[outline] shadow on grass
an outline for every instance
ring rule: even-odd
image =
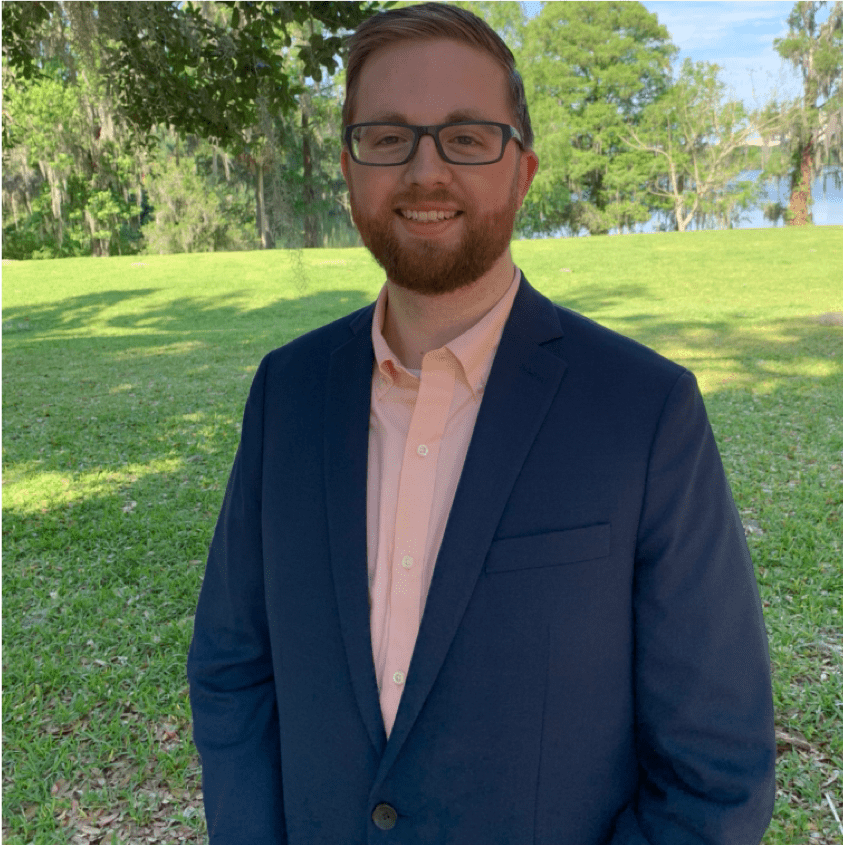
[[[173,335],[156,337],[159,342],[170,343],[188,333],[203,332],[223,334],[247,331],[255,340],[266,330],[271,341],[281,326],[285,338],[279,344],[370,304],[374,297],[359,289],[329,290],[276,301],[267,306],[252,307],[253,291],[246,290],[201,297],[186,297],[160,302],[160,287],[96,292],[36,306],[5,307],[2,331],[14,344],[37,340],[46,342],[53,331],[65,335],[55,339],[66,349],[72,341],[65,333],[80,330],[80,339],[100,336],[116,339],[124,348],[149,345],[150,330]],[[806,314],[803,318],[771,321],[764,324],[764,338],[758,342],[758,321],[748,323],[741,311],[715,319],[684,318],[670,319],[652,312],[615,316],[629,300],[659,301],[645,285],[631,284],[612,287],[586,286],[553,298],[558,304],[588,316],[657,350],[679,342],[698,350],[710,347],[736,357],[755,355],[778,358],[820,352],[829,340],[834,346],[843,335],[843,326],[818,323],[820,314]],[[800,350],[806,342],[810,348]]]
[[[251,375],[263,353],[371,303],[372,297],[362,290],[325,291],[251,308],[248,292],[162,302],[160,288],[91,293],[47,305],[5,309],[4,445],[10,493],[19,483],[27,489],[4,512],[5,675],[4,706],[8,813],[19,814],[28,801],[45,803],[59,756],[68,762],[74,787],[96,766],[108,780],[112,754],[136,757],[147,740],[122,733],[121,716],[130,701],[144,723],[155,726],[176,712],[186,713],[184,657],[206,553],[237,444],[239,423]],[[649,299],[645,285],[574,291],[558,301],[644,343],[709,378],[708,392],[724,398],[763,385],[774,401],[795,406],[803,389],[840,392],[843,360],[843,328],[817,324],[815,315],[748,324],[737,313],[726,318],[681,320],[645,313],[613,316],[629,298]],[[68,729],[79,713],[56,725],[55,702],[88,710],[110,728],[97,731],[89,748]],[[727,450],[737,473],[742,465],[736,437]],[[46,732],[52,739],[33,751],[32,735]],[[32,716],[32,689],[37,687],[40,711]],[[718,415],[735,415],[725,402]],[[132,653],[132,659],[124,668],[120,656]],[[39,488],[36,482],[47,475],[50,484]],[[190,740],[186,728],[179,747]]]
[[[739,321],[705,320],[676,321],[640,315],[617,320],[619,330],[688,367],[705,382],[705,392],[711,393],[728,385],[769,390],[775,385],[793,378],[838,379],[843,375],[843,327],[820,325],[814,316],[774,320],[760,324],[745,325]]]
[[[198,331],[235,332],[281,324],[295,332],[302,333],[367,305],[373,299],[366,293],[356,289],[324,291],[292,299],[280,299],[267,306],[256,308],[247,305],[253,298],[253,292],[234,290],[225,295],[214,294],[206,298],[186,297],[160,302],[161,288],[140,288],[133,290],[112,290],[71,297],[46,304],[5,308],[3,314],[3,334],[15,336],[15,341],[48,340],[51,333],[80,331],[85,339],[96,336],[120,338],[127,346],[133,345],[131,331],[151,329],[181,335]],[[139,345],[146,345],[147,334],[135,338]],[[124,336],[111,330],[129,330]],[[63,345],[73,338],[61,337]],[[105,314],[116,309],[116,314]]]
[[[33,305],[4,308],[3,319],[3,334],[31,331],[42,333],[58,330],[80,329],[86,326],[105,309],[125,304],[137,304],[137,300],[159,293],[158,288],[139,288],[134,290],[116,290],[91,293],[39,305]]]
[[[749,319],[741,310],[709,319],[697,317],[677,318],[646,312],[624,314],[622,304],[631,299],[653,299],[642,285],[622,285],[608,289],[599,289],[589,286],[553,298],[556,303],[593,319],[651,348],[691,369],[698,377],[705,393],[712,393],[727,386],[769,389],[794,377],[830,379],[843,375],[843,328],[836,316],[808,313],[803,316],[768,320]]]
[[[99,467],[103,472],[126,460],[147,463],[183,456],[183,449],[200,449],[210,454],[231,448],[232,428],[223,429],[213,421],[222,415],[227,423],[239,421],[248,388],[246,380],[266,352],[371,303],[371,294],[354,288],[318,292],[253,308],[248,291],[162,302],[158,287],[92,293],[38,306],[9,308],[4,313],[5,410],[3,427],[8,448],[6,469],[35,460],[48,470],[57,452],[79,451],[74,439],[88,439],[86,472]],[[622,302],[649,299],[647,286],[635,284],[607,288],[585,287],[568,292],[557,302],[596,319],[692,369],[707,396],[727,388],[757,388],[767,392],[796,378],[830,386],[843,374],[843,326],[819,324],[817,315],[750,323],[738,313],[727,317],[676,319],[650,313],[622,314]],[[150,428],[153,432],[140,442],[130,434]],[[64,420],[48,419],[51,414],[64,414]]]
[[[4,314],[5,410],[3,427],[8,447],[7,469],[35,460],[47,470],[55,453],[75,449],[74,439],[90,428],[86,472],[98,468],[105,472],[126,458],[145,463],[182,456],[186,447],[212,454],[231,448],[232,432],[210,424],[216,414],[232,424],[239,420],[248,387],[246,380],[265,352],[372,303],[371,293],[352,288],[314,292],[254,308],[251,290],[232,290],[223,296],[187,297],[161,302],[162,288],[140,287],[89,293],[46,304],[6,308]],[[554,298],[561,305],[589,316],[694,370],[706,396],[728,388],[758,388],[768,392],[795,379],[809,379],[818,385],[838,383],[843,371],[843,326],[820,324],[818,314],[763,322],[749,321],[739,312],[717,317],[680,319],[652,313],[623,314],[623,303],[657,301],[645,284],[622,284],[612,287],[582,286]],[[121,447],[121,437],[143,428],[146,422],[153,424],[153,437]],[[79,411],[75,426],[47,418],[52,414]],[[86,417],[89,402],[100,406]]]
[[[11,526],[16,513],[51,534],[38,515],[67,508],[60,484],[84,477],[90,499],[129,482],[124,499],[138,498],[126,472],[109,473],[126,464],[148,467],[144,478],[157,479],[162,490],[205,483],[208,477],[222,483],[236,448],[239,424],[252,373],[265,352],[371,303],[371,295],[355,288],[318,292],[253,308],[246,292],[203,298],[185,297],[161,304],[158,287],[93,293],[43,305],[6,309],[4,444],[9,493],[19,484],[27,485],[31,505],[21,513],[12,495],[6,512]],[[681,320],[645,313],[614,316],[622,302],[649,297],[646,285],[620,285],[613,288],[583,288],[566,293],[560,304],[596,319],[694,370],[706,396],[730,389],[786,390],[796,383],[840,391],[843,368],[843,327],[818,323],[816,315],[749,324],[739,316]],[[40,493],[32,478],[46,473],[57,477]],[[172,472],[159,469],[168,462]]]

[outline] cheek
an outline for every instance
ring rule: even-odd
[[[384,207],[388,207],[396,192],[396,184],[394,179],[379,173],[372,173],[371,175],[367,174],[363,179],[358,178],[355,182],[356,194],[358,201],[361,205],[365,204],[365,211],[371,213],[382,212]]]

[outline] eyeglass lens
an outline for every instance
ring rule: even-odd
[[[461,124],[442,127],[439,131],[439,140],[446,157],[453,162],[477,164],[496,161],[501,155],[503,132],[499,126],[480,124]],[[414,134],[411,128],[399,124],[356,127],[352,133],[352,150],[356,158],[365,164],[399,164],[407,160],[414,144]]]

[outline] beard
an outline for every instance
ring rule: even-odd
[[[352,217],[365,245],[393,283],[408,290],[425,295],[438,295],[449,293],[471,284],[488,272],[508,247],[511,240],[517,208],[517,169],[507,204],[483,214],[464,208],[461,216],[462,235],[458,243],[446,246],[419,238],[406,237],[403,242],[394,229],[397,225],[395,207],[411,205],[423,202],[456,204],[443,190],[426,196],[415,193],[404,196],[381,211],[370,215],[355,202],[354,192],[350,191]]]

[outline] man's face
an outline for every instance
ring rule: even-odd
[[[364,243],[395,285],[426,295],[445,294],[470,284],[491,270],[509,247],[515,219],[539,162],[533,152],[522,153],[517,143],[510,139],[500,162],[478,166],[450,165],[441,159],[431,136],[423,136],[412,160],[403,166],[369,167],[354,162],[344,146],[341,156],[342,171],[350,192],[352,215]],[[490,55],[460,42],[441,40],[399,43],[373,53],[362,68],[353,122],[381,121],[425,125],[472,119],[515,124],[508,102],[506,74]],[[454,218],[431,223],[408,219],[404,211],[458,211]]]

